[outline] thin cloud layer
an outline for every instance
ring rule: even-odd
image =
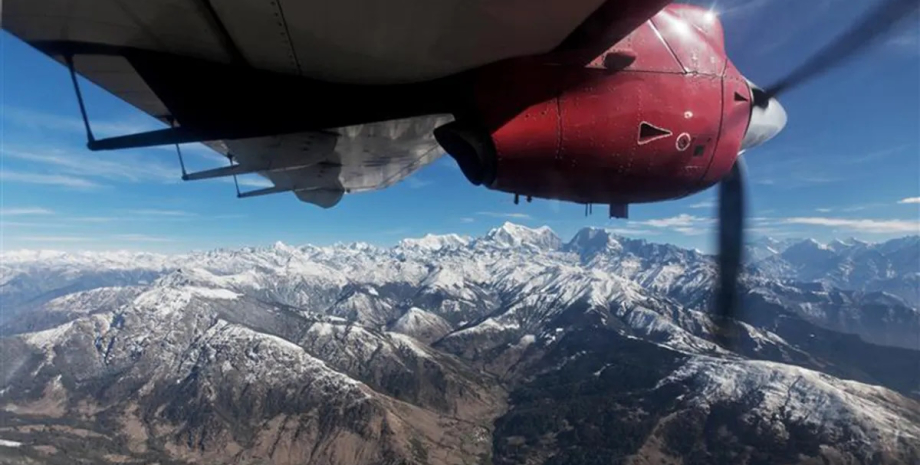
[[[715,202],[713,201],[703,201],[690,205],[689,208],[694,209],[707,209],[714,208],[715,206]]]
[[[22,108],[5,106],[2,109],[3,120],[15,125],[26,128],[68,132],[81,134],[85,133],[84,121],[79,116],[69,117]],[[99,137],[106,137],[129,134],[159,129],[163,127],[152,119],[141,121],[138,117],[128,121],[91,120],[91,127],[95,135]]]
[[[681,214],[676,216],[667,218],[657,219],[635,222],[637,224],[641,224],[654,227],[663,228],[689,227],[704,221],[706,219],[686,214]]]
[[[714,220],[707,218],[684,214],[671,217],[639,221],[630,221],[629,225],[644,226],[653,228],[655,229],[644,228],[635,230],[644,231],[652,231],[659,230],[671,232],[686,236],[695,236],[705,234],[710,231],[710,227]]]
[[[133,209],[131,210],[126,210],[126,213],[145,216],[166,217],[188,217],[197,216],[197,214],[191,212],[180,210],[147,209]]]
[[[50,168],[55,172],[84,177],[101,179],[120,182],[178,182],[180,174],[178,170],[160,163],[157,156],[141,156],[129,153],[120,153],[116,156],[95,154],[77,153],[66,153],[57,149],[47,150],[28,150],[6,149],[2,151],[2,156],[31,163],[40,164]]]
[[[7,182],[14,182],[46,185],[69,188],[80,189],[94,189],[102,187],[102,185],[84,178],[76,176],[62,175],[54,175],[14,171],[3,169],[0,173],[0,180]]]
[[[475,213],[478,215],[496,218],[513,219],[532,219],[531,215],[523,213],[511,213],[499,212],[484,211]]]
[[[920,233],[920,222],[916,221],[894,220],[854,219],[819,217],[795,217],[782,219],[780,222],[786,224],[792,224],[830,227],[866,233],[880,234],[889,233],[911,233],[915,234]]]
[[[53,211],[45,208],[37,207],[21,207],[19,208],[8,208],[0,209],[0,216],[7,216],[30,215],[51,215],[55,213]]]

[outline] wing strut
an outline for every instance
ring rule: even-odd
[[[181,169],[182,175],[181,180],[188,180],[188,173],[187,173],[182,154],[179,143],[175,144],[177,154]],[[169,116],[168,119],[171,127],[175,127],[175,119],[171,116]]]
[[[237,175],[234,171],[233,176],[236,192],[237,198],[241,198],[242,196],[240,190]],[[233,155],[228,153],[227,156],[231,169],[235,166],[233,162]]]
[[[78,82],[75,70],[72,53],[66,53],[64,56],[67,66],[69,70],[74,89],[85,128],[89,144],[95,143],[95,139],[90,125],[84,101]]]
[[[93,151],[148,147],[151,146],[197,142],[218,139],[222,137],[212,137],[180,127],[173,127],[135,134],[105,138],[97,140],[92,132],[84,99],[78,81],[73,60],[74,54],[71,50],[62,53],[69,71],[87,136],[87,148]]]

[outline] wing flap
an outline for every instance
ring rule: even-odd
[[[292,134],[281,136],[227,142],[230,152],[243,167],[263,167],[262,175],[272,181],[275,187],[260,191],[258,195],[283,192],[293,192],[303,201],[323,206],[331,197],[325,193],[319,197],[301,192],[320,190],[326,192],[350,193],[381,189],[399,182],[444,155],[433,136],[433,129],[452,120],[450,115],[435,115],[427,117],[405,119],[345,127],[333,131]],[[297,163],[283,165],[275,160],[274,154],[280,154]],[[311,149],[303,150],[305,142],[312,143]],[[264,158],[263,153],[273,153],[272,159]]]

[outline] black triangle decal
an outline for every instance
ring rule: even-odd
[[[734,95],[734,99],[736,102],[745,101],[749,101],[749,99],[743,95],[738,92],[735,92]]]
[[[654,126],[646,122],[640,122],[639,137],[638,141],[640,145],[659,139],[670,136],[672,132],[666,129]]]

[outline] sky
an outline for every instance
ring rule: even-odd
[[[548,225],[566,241],[582,227],[604,227],[621,234],[705,250],[713,250],[715,188],[681,200],[630,206],[630,220],[607,220],[604,207],[585,217],[584,206],[543,200],[513,205],[511,195],[469,185],[449,156],[443,158],[389,189],[346,196],[338,206],[327,211],[299,201],[291,193],[238,200],[231,179],[182,183],[173,147],[90,153],[67,70],[5,32],[0,32],[0,250],[34,249],[77,250],[134,250],[169,252],[288,243],[321,245],[358,241],[388,246],[403,238],[446,233],[478,236],[507,221],[534,227]],[[915,17],[888,38],[850,63],[780,97],[790,119],[787,127],[776,139],[746,153],[750,237],[812,237],[822,241],[851,237],[874,242],[920,232],[920,27]],[[747,78],[765,87],[782,77],[859,17],[869,3],[845,1],[748,0],[697,3],[711,7],[723,21],[729,57]],[[158,128],[156,121],[84,80],[84,94],[96,136],[123,134]],[[220,166],[222,158],[200,145],[184,146],[189,170]],[[258,188],[266,182],[256,176],[241,179],[244,188]]]

